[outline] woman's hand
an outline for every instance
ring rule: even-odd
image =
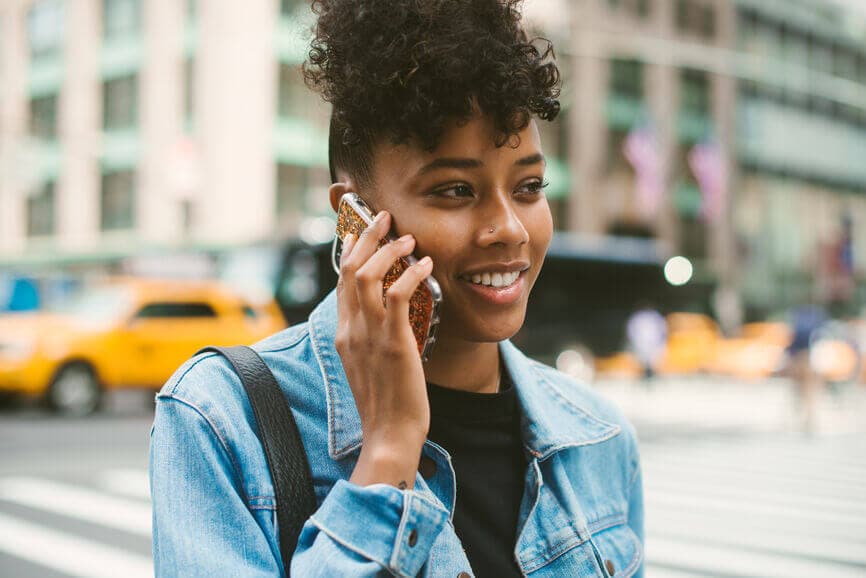
[[[350,481],[360,485],[386,483],[403,488],[412,487],[421,451],[429,429],[430,415],[422,363],[408,318],[409,300],[415,289],[432,272],[432,261],[427,257],[405,271],[383,296],[383,279],[396,260],[411,253],[415,245],[414,238],[408,235],[377,249],[379,242],[390,230],[391,216],[383,210],[357,240],[350,234],[344,241],[337,292],[339,318],[335,342],[359,412],[363,431],[363,447]]]

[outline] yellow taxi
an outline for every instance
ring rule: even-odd
[[[659,373],[666,374],[692,374],[705,371],[711,361],[715,357],[718,344],[722,338],[721,332],[716,322],[710,317],[704,314],[684,312],[677,312],[667,315],[668,333],[667,346],[658,369]]]
[[[159,388],[184,361],[204,345],[251,344],[285,327],[285,322],[275,301],[253,305],[232,290],[216,282],[117,278],[85,293],[64,310],[50,313],[19,313],[0,316],[0,392],[42,397],[53,409],[66,414],[83,415],[97,410],[104,391],[122,388]]]

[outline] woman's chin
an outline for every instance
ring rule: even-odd
[[[462,323],[448,324],[444,318],[439,331],[440,339],[457,339],[479,343],[496,343],[513,337],[521,328],[523,324],[525,311],[518,315],[511,315],[501,319],[467,319]]]

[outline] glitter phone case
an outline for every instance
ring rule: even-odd
[[[422,360],[427,360],[435,343],[439,319],[439,310],[442,299],[442,294],[439,284],[432,276],[428,276],[416,289],[409,301],[409,319]],[[336,232],[332,250],[332,265],[339,275],[339,264],[342,251],[342,240],[349,232],[358,235],[372,223],[374,216],[372,209],[355,193],[347,193],[342,196],[338,210]],[[418,262],[413,254],[397,260],[385,276],[383,289],[387,290],[400,276],[406,269]],[[390,232],[379,243],[380,247],[396,239],[394,233]]]

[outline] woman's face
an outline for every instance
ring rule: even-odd
[[[443,299],[439,339],[496,342],[513,336],[523,324],[529,292],[536,280],[552,235],[552,218],[543,190],[545,164],[536,123],[532,122],[519,135],[519,146],[496,146],[493,125],[488,117],[479,116],[462,125],[453,124],[446,131],[438,147],[431,152],[410,144],[382,144],[375,149],[371,191],[358,191],[377,210],[387,210],[392,214],[394,231],[399,235],[410,233],[416,238],[416,257],[430,255],[434,264],[433,275],[443,290]]]

